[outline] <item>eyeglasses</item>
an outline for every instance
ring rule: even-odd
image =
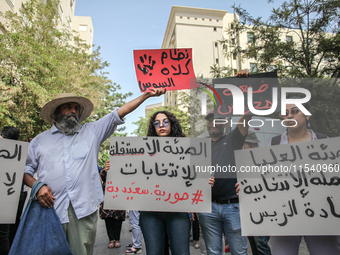
[[[161,122],[164,127],[168,127],[170,123],[170,121],[168,120],[164,120],[163,122],[159,121],[155,121],[153,124],[154,127],[156,128],[160,128]]]
[[[284,115],[280,115],[283,117],[285,117],[289,115],[289,113],[292,115],[293,116],[299,113],[300,111],[300,110],[296,108],[297,109],[292,109],[291,108],[290,113],[289,110],[286,110],[286,114]]]

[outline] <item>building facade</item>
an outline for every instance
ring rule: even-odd
[[[92,53],[93,31],[93,27],[91,17],[75,16],[75,8],[76,0],[61,0],[58,9],[59,16],[58,21],[58,27],[61,27],[62,24],[69,28],[69,29],[74,31],[75,35],[77,35],[87,44],[91,46],[88,53]],[[11,11],[19,14],[20,9],[25,7],[26,0],[0,0],[0,10],[3,14],[7,11]],[[0,26],[0,33],[6,33],[7,29],[8,29],[5,24],[5,18],[0,16],[0,22],[2,26]],[[46,4],[50,0],[42,0],[42,2]]]
[[[231,37],[226,31],[226,29],[233,29],[235,22],[238,18],[237,14],[229,13],[225,10],[219,10],[178,6],[173,6],[169,18],[162,45],[162,48],[192,48],[193,54],[193,64],[196,77],[212,78],[211,67],[215,65],[218,67],[226,67],[232,71],[233,76],[240,70],[248,70],[251,72],[256,72],[256,63],[255,58],[241,59],[236,55],[232,54],[233,47],[240,47],[245,50],[248,46],[248,42],[253,41],[253,34],[250,29],[242,33],[235,33]],[[181,103],[179,99],[179,93],[187,93],[184,91],[172,91],[172,93],[167,92],[164,98],[164,104],[174,106],[180,107]],[[293,32],[288,32],[284,34],[282,40],[298,40],[298,34]],[[224,50],[219,40],[225,40],[228,46]],[[284,65],[288,63],[281,63]]]

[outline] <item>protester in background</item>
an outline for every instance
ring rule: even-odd
[[[98,206],[103,200],[102,188],[97,168],[98,154],[101,143],[111,136],[118,125],[124,123],[123,118],[150,97],[159,96],[165,93],[165,89],[156,89],[151,92],[146,92],[139,97],[125,104],[97,121],[82,125],[81,121],[89,117],[93,109],[93,104],[89,99],[69,93],[60,94],[53,100],[45,105],[41,110],[40,115],[45,122],[52,125],[51,129],[40,134],[32,140],[29,146],[25,170],[24,180],[27,185],[32,187],[36,180],[33,176],[36,172],[40,182],[46,184],[37,192],[37,200],[43,207],[50,208],[54,207],[62,225],[71,249],[75,255],[84,255],[93,253],[98,215]]]
[[[100,206],[99,213],[100,218],[105,220],[105,222],[107,233],[108,236],[110,241],[109,242],[108,248],[117,248],[121,247],[120,238],[122,226],[123,221],[125,221],[126,210],[113,210],[103,209],[104,207],[104,202],[102,202]],[[103,192],[105,192],[105,185],[107,174],[107,172],[110,168],[110,161],[108,160],[105,165],[103,169],[101,169],[100,174],[100,175],[102,182]]]
[[[17,230],[19,226],[20,221],[23,210],[27,196],[27,186],[26,186],[23,181],[20,196],[16,220],[15,224],[11,224],[10,226],[10,230],[9,237],[10,247],[11,247]],[[27,142],[31,142],[32,138],[27,138],[23,141]]]
[[[1,132],[1,137],[4,138],[14,140],[18,140],[20,135],[20,131],[16,128],[12,126],[7,126],[3,128]]]
[[[199,249],[200,247],[199,242],[200,244],[199,237],[200,230],[198,218],[196,213],[192,213],[190,218],[192,227],[192,232],[193,240],[195,243],[194,247],[196,248],[194,249]]]
[[[189,247],[190,227],[190,221],[188,213],[180,212],[156,212],[140,211],[140,226],[145,240],[146,250],[148,255],[160,255],[164,254],[165,239],[165,235],[167,232],[170,243],[171,254],[176,255],[190,255]],[[165,111],[158,111],[150,118],[147,136],[174,137],[185,137],[182,131],[182,129],[176,117],[172,113]]]
[[[165,251],[166,232],[169,238],[171,254],[174,255],[186,255],[190,254],[189,248],[190,224],[189,214],[182,212],[156,212],[140,211],[140,224],[145,241],[146,249],[148,255],[163,255]],[[185,137],[180,124],[176,117],[171,113],[167,111],[158,111],[150,118],[147,136],[174,137]],[[213,180],[210,180],[209,184],[213,185]]]
[[[247,254],[247,239],[241,235],[241,230],[239,206],[238,198],[235,191],[236,177],[236,172],[215,172],[215,183],[212,189],[212,213],[199,213],[199,219],[208,254],[222,254],[224,251],[222,245],[222,237],[223,231],[229,243],[230,249],[232,254],[243,255]],[[212,111],[206,115],[208,133],[211,139],[212,147],[211,159],[212,166],[223,168],[223,166],[235,167],[235,160],[234,151],[242,148],[249,127],[247,122],[251,119],[250,115],[243,116],[239,119],[237,127],[226,135],[224,131],[227,124],[218,124],[214,125],[214,112]],[[249,73],[242,69],[236,76],[243,77],[247,77]]]
[[[268,244],[269,238],[269,236],[248,236],[248,239],[251,247],[252,253],[254,255],[271,255],[271,250]],[[248,133],[246,137],[245,142],[243,146],[243,149],[255,148],[259,147],[259,144],[257,144],[261,141],[257,139],[256,133],[252,131],[248,131]]]
[[[0,224],[0,254],[3,255],[7,255],[9,251],[12,242],[17,228],[19,224],[21,215],[23,208],[27,195],[27,189],[26,191],[24,185],[22,185],[18,207],[17,211],[15,224]],[[1,133],[1,137],[6,139],[17,140],[18,140],[20,135],[20,131],[16,128],[12,126],[7,126],[2,129]]]
[[[132,227],[132,243],[126,246],[128,248],[125,253],[126,254],[132,254],[141,253],[142,251],[142,234],[141,229],[139,225],[140,212],[135,210],[129,210],[129,221]]]
[[[286,114],[281,117],[286,121],[285,123],[288,127],[286,132],[279,136],[273,137],[269,145],[287,144],[299,142],[316,140],[328,137],[326,135],[314,132],[310,127],[310,116],[306,116],[295,104],[286,104]],[[311,255],[330,254],[340,254],[340,249],[339,236],[303,236]],[[299,251],[299,247],[302,236],[272,236],[271,238],[272,253],[275,255],[283,255],[287,254],[292,255],[298,255]],[[309,102],[302,105],[310,112],[311,108]],[[299,97],[293,97],[290,99],[299,99]]]
[[[280,116],[284,119],[287,126],[287,131],[281,135],[273,137],[269,145],[289,144],[299,142],[309,141],[327,138],[327,136],[323,134],[315,132],[310,128],[310,116],[306,116],[295,104],[286,104],[286,114]],[[310,255],[331,254],[340,254],[340,236],[313,236],[309,235],[303,237],[307,245]],[[299,247],[301,242],[302,236],[270,236],[272,254],[277,255],[299,255]],[[304,103],[303,106],[310,112],[311,107],[309,103]],[[239,192],[240,188],[238,182],[236,185],[236,192]],[[290,99],[300,99],[300,97],[293,97]]]

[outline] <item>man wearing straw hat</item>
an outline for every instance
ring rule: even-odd
[[[40,116],[45,122],[52,124],[52,128],[36,136],[29,145],[24,177],[25,183],[31,187],[36,180],[33,176],[36,172],[39,180],[46,185],[38,191],[37,200],[42,206],[48,208],[54,207],[59,217],[71,249],[75,255],[92,254],[96,235],[97,211],[99,205],[103,200],[103,194],[97,166],[98,154],[101,143],[111,136],[118,125],[124,123],[123,119],[126,115],[134,110],[149,97],[160,96],[166,92],[162,89],[155,89],[154,91],[145,93],[95,122],[82,124],[80,123],[91,115],[93,104],[89,99],[69,93],[60,94],[53,100],[45,104],[41,111]]]

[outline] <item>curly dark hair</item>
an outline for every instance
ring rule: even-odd
[[[149,125],[148,129],[147,136],[158,136],[154,127],[153,124],[157,115],[160,114],[165,114],[169,120],[171,125],[171,131],[169,136],[172,137],[185,137],[185,135],[182,131],[181,125],[180,125],[178,120],[175,116],[175,115],[170,112],[166,111],[156,111],[152,116],[149,121]]]

